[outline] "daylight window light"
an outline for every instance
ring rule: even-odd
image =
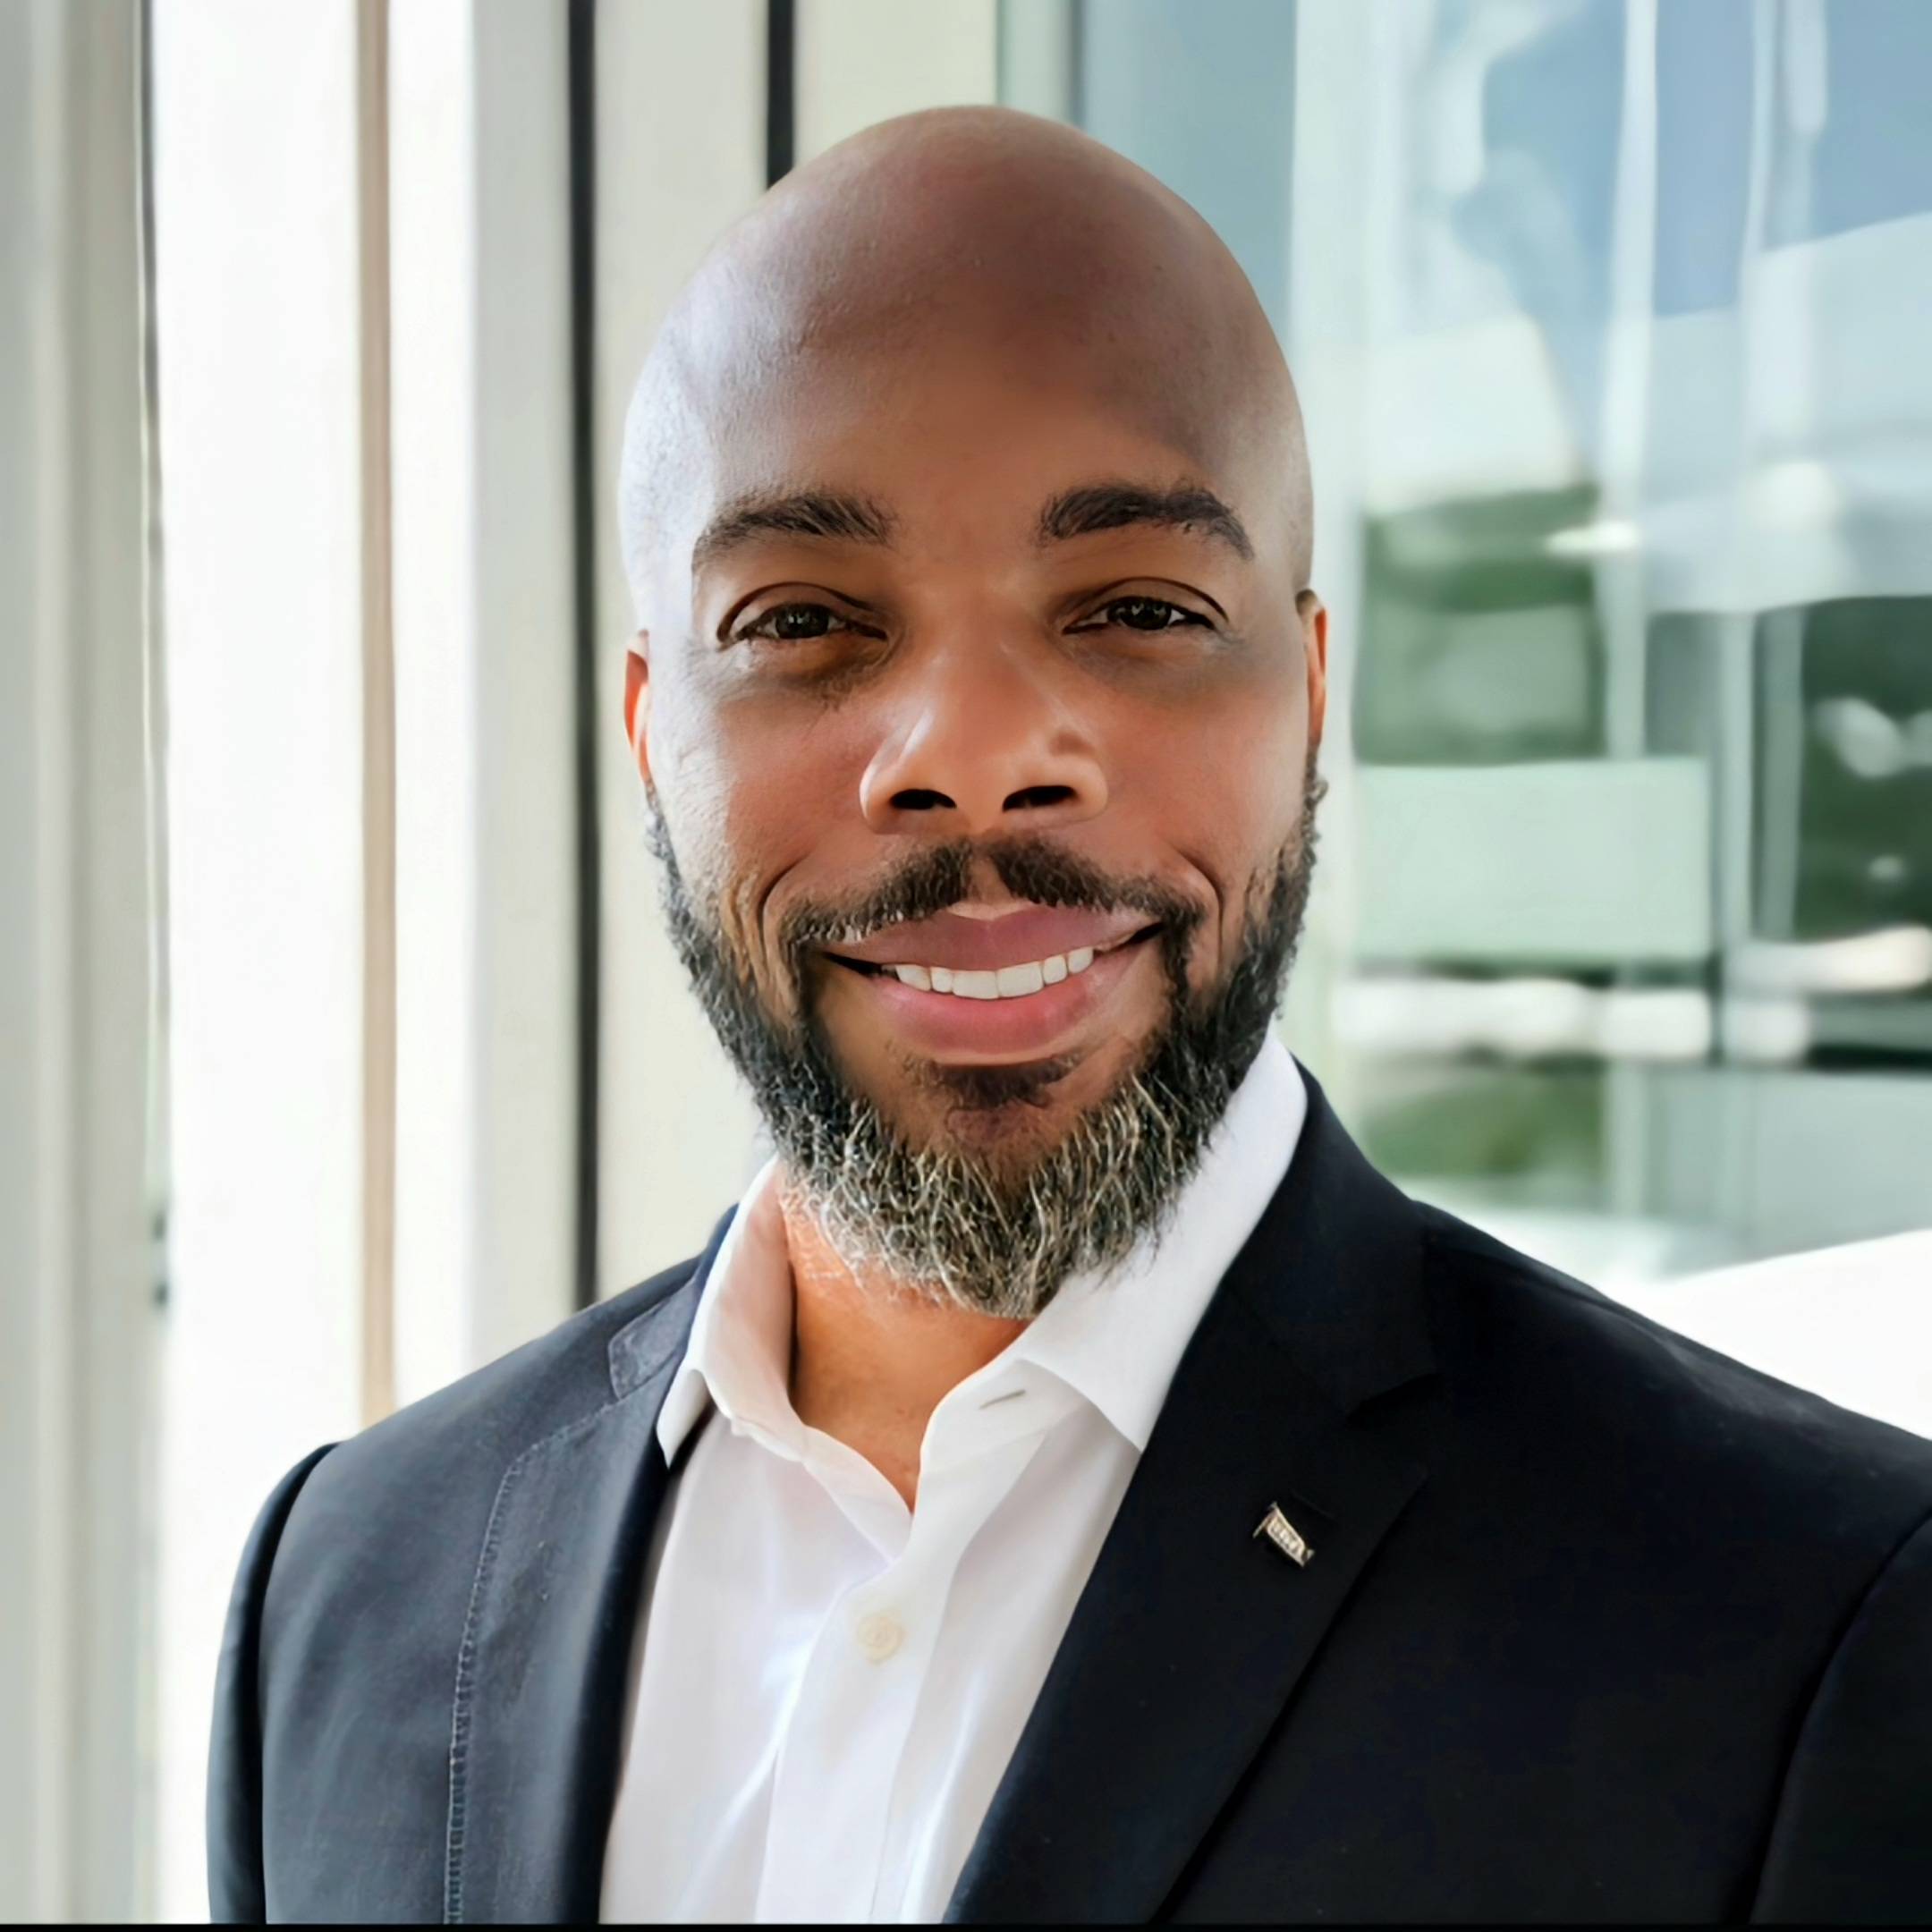
[[[1721,1036],[1726,1055],[1738,1062],[1762,1064],[1786,1064],[1800,1062],[1809,1050],[1813,1036],[1809,1007],[1801,999],[1784,997],[1731,997],[1721,1003]]]
[[[1361,979],[1337,988],[1331,1014],[1338,1039],[1359,1051],[1378,1055],[1492,1053],[1520,1059],[1563,1055],[1659,1062],[1702,1059],[1709,1051],[1713,1029],[1709,998],[1699,988],[1593,988],[1547,978],[1476,981],[1429,977]]]
[[[1750,517],[1762,528],[1775,531],[1797,531],[1827,527],[1835,522],[1843,510],[1844,494],[1839,480],[1826,464],[1811,459],[1794,459],[1765,466],[1754,473],[1748,481],[1746,498]]]
[[[1861,697],[1847,696],[1821,700],[1811,711],[1813,728],[1827,742],[1847,769],[1861,780],[1883,781],[1917,768],[1932,769],[1932,708],[1897,719]]]
[[[1932,982],[1932,929],[1913,923],[1837,940],[1803,943],[1750,943],[1737,947],[1730,956],[1729,977],[1734,987],[1766,995],[1905,993]]]
[[[1552,533],[1546,540],[1545,548],[1552,555],[1577,560],[1634,553],[1641,545],[1641,530],[1634,521],[1625,519],[1606,519],[1592,523],[1572,526]]]

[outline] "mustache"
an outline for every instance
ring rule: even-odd
[[[1042,906],[1100,911],[1133,911],[1160,924],[1169,948],[1182,948],[1206,914],[1204,909],[1179,892],[1148,876],[1117,877],[1041,835],[1013,835],[993,840],[959,840],[909,854],[853,896],[801,902],[789,909],[778,926],[777,948],[795,982],[809,950],[833,944],[852,944],[886,927],[932,917],[971,898],[977,871],[985,863],[1014,897]]]

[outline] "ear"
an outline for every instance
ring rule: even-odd
[[[625,728],[641,778],[648,784],[650,777],[647,733],[648,713],[648,633],[641,631],[634,638],[627,653],[623,707]]]
[[[1308,727],[1310,752],[1320,747],[1325,725],[1327,684],[1328,611],[1312,589],[1303,589],[1297,597],[1297,611],[1301,622],[1308,680]]]

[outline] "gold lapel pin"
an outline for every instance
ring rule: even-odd
[[[1257,1538],[1266,1535],[1272,1544],[1299,1566],[1306,1567],[1316,1552],[1286,1517],[1277,1504],[1272,1504],[1252,1534]]]

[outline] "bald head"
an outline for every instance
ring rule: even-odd
[[[1000,109],[951,109],[875,126],[788,178],[718,243],[683,292],[653,349],[628,422],[624,512],[640,625],[626,658],[625,725],[651,804],[674,937],[807,1191],[900,1280],[1010,1282],[1070,1265],[1063,1236],[1148,1225],[1202,1137],[1261,1041],[1305,895],[1326,686],[1326,614],[1309,586],[1309,490],[1296,396],[1270,327],[1241,269],[1199,216],[1140,169],[1070,128]],[[1202,1080],[1192,1126],[1171,1049],[1199,1024]],[[950,1182],[897,1164],[893,1149],[962,1162]],[[998,1224],[1001,1247],[962,1260],[954,1235]],[[1107,1184],[1139,1174],[1127,1213],[1098,1211]],[[901,1247],[880,1233],[903,1209],[920,1224]]]
[[[637,387],[627,424],[621,496],[625,561],[643,626],[658,621],[657,589],[689,564],[691,542],[721,500],[767,480],[763,446],[773,411],[814,395],[849,418],[874,403],[877,436],[919,436],[919,405],[894,376],[956,360],[996,368],[1024,390],[1076,394],[1173,452],[1176,469],[1253,477],[1258,493],[1246,513],[1258,547],[1303,589],[1309,578],[1311,517],[1306,454],[1293,386],[1267,319],[1239,265],[1201,216],[1144,171],[1075,129],[1005,108],[935,109],[878,124],[842,143],[784,180],[718,242],[688,284],[662,327]]]

